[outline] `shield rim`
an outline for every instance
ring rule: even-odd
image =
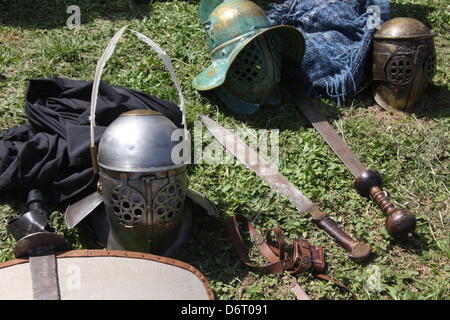
[[[209,300],[214,300],[214,294],[208,281],[204,275],[199,270],[185,262],[176,259],[145,253],[120,250],[98,249],[84,249],[82,250],[73,250],[62,252],[55,254],[57,259],[66,258],[77,258],[100,257],[116,257],[121,258],[142,259],[174,266],[184,269],[194,274],[202,283],[207,294]],[[29,263],[29,259],[15,259],[0,263],[0,269],[14,266],[26,263]]]

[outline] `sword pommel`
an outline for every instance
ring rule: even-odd
[[[408,240],[414,236],[414,232],[416,225],[416,218],[414,214],[407,210],[403,209],[398,209],[392,214],[387,217],[385,225],[388,231],[394,238],[402,240]]]
[[[409,211],[404,209],[397,209],[390,201],[387,195],[381,188],[382,182],[381,176],[376,170],[365,170],[355,181],[354,186],[360,194],[364,196],[371,196],[386,215],[387,216],[385,226],[390,235],[396,239],[405,240],[410,238],[413,236],[416,225],[416,216]]]
[[[369,256],[371,251],[371,247],[370,244],[360,242],[356,242],[352,248],[350,253],[349,256],[352,260],[358,262],[363,261]]]

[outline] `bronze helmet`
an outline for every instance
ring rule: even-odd
[[[246,0],[201,0],[200,5],[200,19],[206,31],[208,44],[212,52],[212,64],[193,79],[193,87],[200,91],[214,90],[223,103],[235,112],[243,114],[255,113],[264,104],[271,104],[276,105],[281,103],[279,85],[281,78],[281,68],[283,62],[289,61],[299,64],[302,60],[305,49],[305,41],[302,34],[293,26],[283,25],[272,26],[264,10],[252,1]]]
[[[374,99],[382,107],[391,111],[414,112],[421,104],[424,92],[428,84],[432,80],[434,73],[436,56],[433,38],[435,35],[421,22],[411,18],[402,17],[389,20],[381,25],[380,29],[374,34],[373,58]]]

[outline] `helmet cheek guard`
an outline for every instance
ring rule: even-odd
[[[216,2],[217,7],[213,8],[208,1],[202,1],[200,5],[200,18],[205,28],[208,44],[212,52],[212,64],[201,73],[193,79],[193,87],[200,91],[214,90],[225,105],[237,113],[252,113],[258,110],[260,106],[267,103],[276,104],[280,102],[278,95],[282,64],[287,61],[298,63],[302,60],[305,48],[304,38],[298,30],[290,26],[271,26],[265,12],[258,6],[249,0],[226,0]]]
[[[409,18],[396,18],[383,23],[374,36],[373,57],[374,98],[379,105],[388,110],[406,112],[414,112],[420,105],[426,88],[433,78],[435,67],[435,49],[433,39],[434,35],[427,27],[417,20]]]

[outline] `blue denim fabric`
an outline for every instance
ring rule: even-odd
[[[306,84],[309,88],[309,94],[320,95],[325,95],[340,104],[347,96],[356,92],[361,84],[366,80],[365,69],[367,57],[370,51],[373,33],[377,30],[368,28],[367,21],[370,15],[366,11],[370,5],[379,5],[381,16],[381,23],[389,18],[389,0],[287,0],[281,4],[271,4],[271,9],[267,12],[270,22],[274,25],[285,24],[294,26],[304,35],[306,43],[306,51],[301,67],[296,68],[295,73],[296,78]]]

